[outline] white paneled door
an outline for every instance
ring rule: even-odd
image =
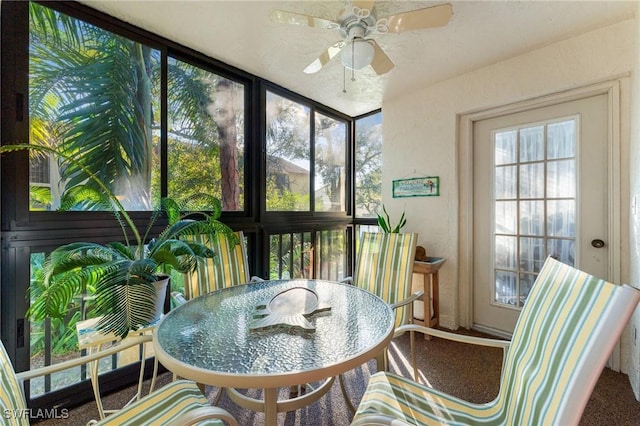
[[[603,278],[607,278],[608,268],[608,186],[607,158],[608,100],[606,94],[475,122],[473,130],[473,156],[474,170],[473,193],[474,240],[473,245],[473,317],[474,327],[501,335],[510,334],[540,268],[548,255]]]

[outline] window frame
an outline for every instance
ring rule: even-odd
[[[244,231],[249,240],[248,251],[252,275],[262,276],[268,271],[269,235],[279,232],[313,232],[314,238],[318,231],[344,229],[346,233],[346,273],[350,275],[353,262],[354,150],[354,118],[327,107],[285,88],[172,41],[105,14],[86,5],[74,2],[50,1],[33,1],[40,4],[160,51],[162,71],[160,109],[161,195],[167,195],[167,177],[167,62],[169,57],[189,63],[226,78],[245,84],[245,138],[244,211],[224,212],[221,220],[236,230]],[[3,253],[0,258],[2,274],[0,278],[0,336],[17,371],[28,370],[30,352],[28,322],[25,326],[24,343],[20,345],[16,321],[23,320],[27,305],[23,292],[28,285],[30,253],[78,240],[112,241],[121,237],[120,227],[110,212],[69,212],[29,211],[29,161],[26,151],[1,157],[1,217]],[[262,188],[265,188],[265,115],[267,90],[311,108],[310,137],[314,141],[316,112],[346,123],[345,178],[345,211],[316,211],[312,200],[309,212],[267,212]],[[3,45],[15,47],[0,51],[2,115],[0,119],[4,144],[29,140],[29,75],[29,2],[1,2],[0,27]],[[79,395],[78,389],[85,389],[88,401],[90,385],[87,381],[30,401],[33,408],[49,406],[67,399],[71,392]],[[105,389],[118,386],[133,375],[116,371],[105,377]],[[149,211],[134,211],[129,213],[137,224],[142,225],[149,219]],[[312,162],[311,184],[313,188],[314,142],[310,154]],[[164,221],[160,219],[153,231],[162,229]]]

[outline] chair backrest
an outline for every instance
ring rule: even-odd
[[[29,423],[26,413],[26,405],[20,384],[16,377],[14,369],[10,361],[3,344],[0,342],[0,417],[4,419],[8,422],[1,424],[16,425],[28,425]]]
[[[540,271],[518,319],[503,369],[500,392],[495,407],[496,424],[539,425],[577,425],[590,395],[612,350],[640,299],[640,291],[627,286],[618,286],[592,276],[549,257]]]
[[[221,288],[229,287],[249,282],[250,278],[246,246],[243,233],[241,231],[234,233],[239,241],[235,247],[226,234],[196,236],[195,240],[203,244],[207,244],[215,253],[215,258],[205,259],[200,260],[195,271],[190,274],[185,274],[185,296],[188,300]]]
[[[414,233],[378,233],[362,232],[357,253],[353,284],[359,287],[366,289],[391,304],[404,300],[411,295],[412,274],[418,235]],[[396,311],[396,327],[408,321],[408,314],[403,307]]]

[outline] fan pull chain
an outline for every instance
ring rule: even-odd
[[[352,68],[351,69],[351,81],[354,82],[355,80],[355,72],[354,68],[355,64],[355,39],[352,39],[351,45],[352,55],[352,60],[351,64]]]
[[[346,88],[346,67],[343,67],[343,93],[347,93]]]

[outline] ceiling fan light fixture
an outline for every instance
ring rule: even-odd
[[[342,50],[341,56],[342,62],[346,68],[354,70],[359,70],[371,64],[374,56],[374,46],[368,40],[355,38]]]

